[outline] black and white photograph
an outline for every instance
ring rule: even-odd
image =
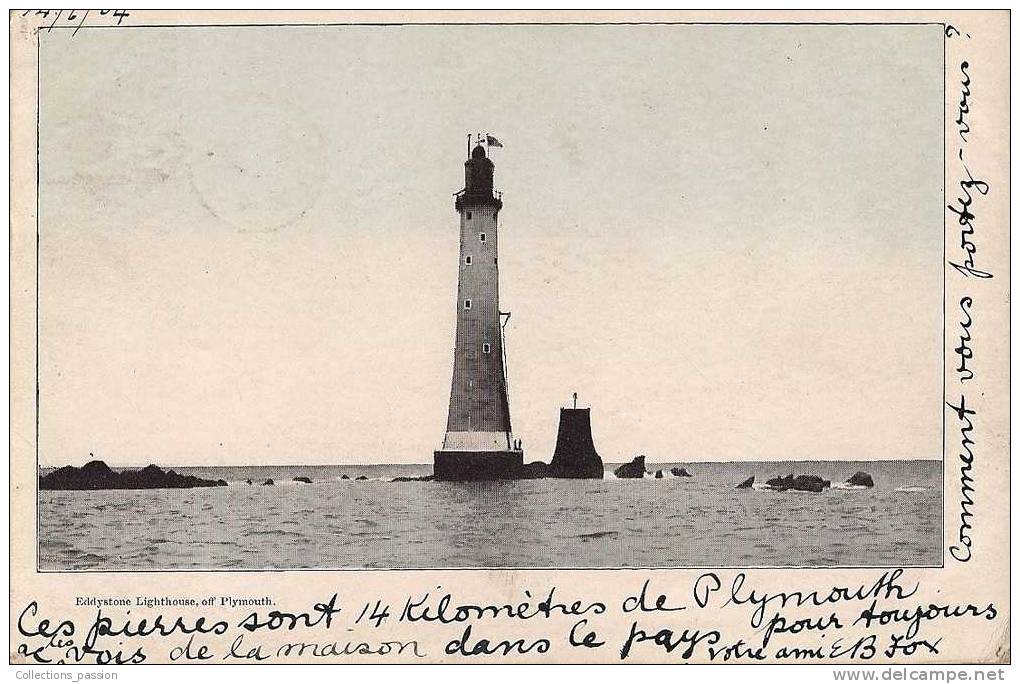
[[[942,27],[936,26],[584,26],[226,27],[52,32],[39,40],[39,569],[44,570],[561,567],[936,566],[942,563]]]

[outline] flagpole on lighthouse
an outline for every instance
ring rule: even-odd
[[[493,136],[486,134],[486,148],[487,152],[494,148],[502,148],[503,146],[499,140]]]

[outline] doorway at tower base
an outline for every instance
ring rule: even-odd
[[[476,481],[521,479],[524,468],[522,451],[460,451],[440,450],[434,452],[434,462],[433,479],[437,481]]]

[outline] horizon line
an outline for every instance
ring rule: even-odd
[[[167,468],[236,468],[259,467],[329,467],[404,466],[430,466],[434,464],[417,462],[399,463],[392,462],[380,463],[303,463],[291,464],[273,463],[251,464],[221,464],[213,465],[191,464],[169,464],[161,465],[157,463],[135,464],[122,464],[110,463],[100,458],[95,458],[85,462],[100,461],[111,467],[130,468],[144,468],[150,465]],[[685,460],[657,461],[645,460],[649,464],[706,464],[729,463],[738,464],[759,463],[872,463],[917,461],[940,462],[945,459],[924,457],[916,458],[905,457],[901,458],[877,459],[777,459],[741,460]],[[58,468],[70,466],[72,464],[66,463],[61,465],[46,465],[40,464],[38,468]],[[632,461],[603,461],[603,465],[628,464]]]

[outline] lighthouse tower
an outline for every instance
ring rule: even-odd
[[[494,165],[480,144],[475,146],[465,164],[465,188],[456,195],[455,207],[460,216],[457,312],[453,374],[447,426],[442,448],[434,452],[434,477],[438,480],[477,480],[512,479],[520,474],[524,455],[514,440],[510,422],[500,309],[498,295],[498,216],[502,206],[501,198],[493,189]]]

